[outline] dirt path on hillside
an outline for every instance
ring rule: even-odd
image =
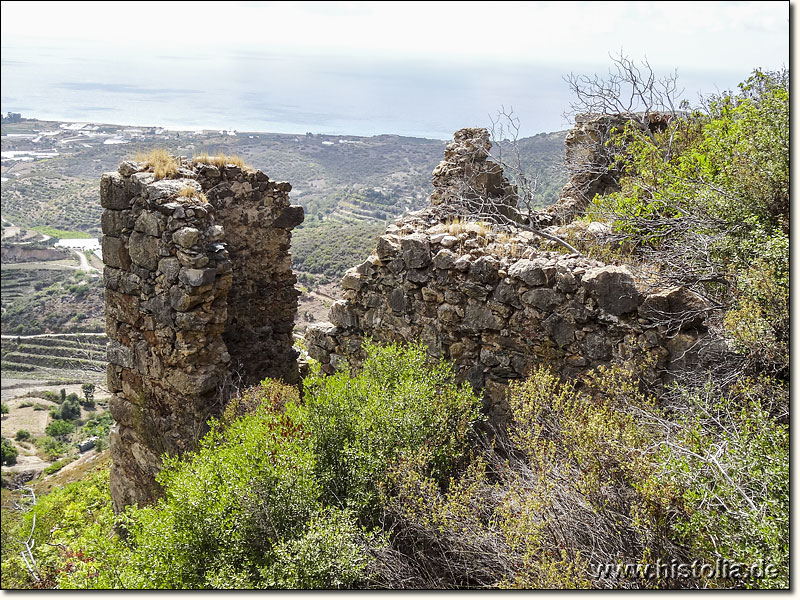
[[[80,264],[79,269],[87,272],[100,271],[89,263],[84,252],[78,249],[71,249],[72,253],[76,255],[79,260]]]
[[[43,334],[21,335],[8,335],[6,334],[0,335],[0,339],[29,339],[47,337],[81,336],[102,336],[106,335],[105,332],[78,332],[76,333],[71,333],[67,334],[63,333],[49,333]]]

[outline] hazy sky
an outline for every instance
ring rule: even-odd
[[[130,73],[140,61],[137,85],[144,85],[147,61],[203,61],[214,74],[235,68],[245,73],[247,56],[302,56],[330,64],[339,57],[346,70],[340,85],[359,88],[359,70],[363,67],[373,95],[384,64],[395,88],[408,73],[408,87],[423,85],[426,76],[442,90],[441,75],[452,65],[474,74],[469,93],[480,102],[479,113],[498,99],[516,97],[543,120],[537,126],[551,130],[565,127],[561,115],[569,98],[561,74],[605,72],[610,65],[609,52],[622,52],[637,60],[645,58],[661,74],[677,70],[689,97],[731,88],[747,77],[753,68],[778,69],[789,64],[789,2],[697,2],[688,2],[212,2],[2,2],[3,67],[29,62],[25,76],[33,80],[32,69],[58,69],[58,60],[47,63],[42,48],[57,56],[81,48],[81,60],[117,60]],[[20,100],[17,70],[3,79],[3,103],[8,106],[27,106]],[[202,88],[202,70],[191,85]],[[96,73],[107,79],[112,75],[98,67]],[[432,98],[431,107],[441,111],[440,105]],[[532,106],[537,93],[542,105]]]
[[[301,50],[331,50],[470,59],[480,57],[509,61],[563,63],[603,61],[609,50],[621,48],[636,54],[646,53],[653,65],[720,69],[740,65],[747,68],[758,65],[774,68],[789,60],[789,2],[556,2],[305,2],[173,2],[2,2],[2,40],[28,39],[90,43],[142,49],[155,46],[187,53],[211,48],[256,46]]]

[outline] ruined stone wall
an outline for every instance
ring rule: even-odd
[[[535,234],[528,232],[499,233],[482,224],[441,221],[441,205],[406,217],[390,226],[377,243],[376,250],[366,261],[347,272],[342,282],[345,298],[331,306],[330,322],[313,325],[306,333],[307,350],[329,373],[345,362],[356,366],[363,358],[361,346],[366,336],[380,342],[424,342],[432,358],[442,357],[454,361],[458,377],[486,390],[487,411],[494,422],[502,422],[508,417],[503,388],[509,381],[526,377],[537,364],[547,364],[566,378],[576,378],[591,368],[651,351],[657,359],[652,376],[690,360],[687,352],[701,333],[702,319],[685,319],[687,312],[702,314],[702,300],[683,288],[649,291],[627,269],[582,257],[537,249]],[[449,188],[459,166],[473,163],[462,158],[476,146],[463,145],[452,155]],[[446,190],[437,189],[434,198],[445,197]]]
[[[220,412],[230,384],[250,384],[268,376],[297,381],[297,355],[292,348],[291,327],[297,306],[289,255],[290,229],[303,220],[302,208],[289,206],[289,184],[272,182],[264,173],[231,165],[220,167],[184,161],[175,178],[157,181],[140,163],[122,162],[118,173],[105,173],[101,180],[104,276],[108,346],[108,386],[113,395],[109,405],[116,424],[111,436],[111,489],[116,511],[132,503],[147,504],[161,493],[154,479],[163,453],[178,454],[194,448],[210,417]]]
[[[619,190],[619,173],[612,168],[613,150],[606,145],[613,129],[622,130],[628,121],[623,117],[615,115],[578,114],[575,125],[565,137],[565,165],[569,174],[569,180],[560,193],[558,201],[539,214],[539,226],[563,225],[584,214],[588,205],[597,194],[603,195]]]

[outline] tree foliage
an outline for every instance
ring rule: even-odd
[[[660,278],[671,284],[688,285],[721,309],[727,337],[742,354],[752,369],[788,375],[789,219],[789,96],[787,72],[768,73],[757,71],[735,92],[710,97],[703,108],[673,120],[670,131],[656,134],[652,140],[621,131],[615,143],[619,149],[617,162],[624,171],[620,192],[597,198],[591,217],[611,220],[619,243],[646,264],[658,266]],[[662,149],[669,143],[671,150],[665,154]]]

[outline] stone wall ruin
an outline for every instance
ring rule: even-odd
[[[486,166],[490,142],[485,131],[469,129],[457,132],[434,176],[433,206],[398,220],[379,238],[373,254],[343,277],[344,299],[332,305],[329,322],[312,325],[305,335],[309,354],[322,363],[323,371],[332,372],[343,364],[358,365],[363,358],[362,343],[367,336],[378,342],[424,342],[432,359],[443,357],[454,362],[458,380],[467,380],[477,389],[485,389],[486,409],[494,423],[502,423],[509,415],[503,392],[508,382],[526,377],[537,364],[547,364],[565,378],[577,378],[591,368],[651,352],[655,355],[654,376],[694,360],[689,351],[703,331],[702,318],[684,319],[686,314],[703,315],[704,301],[684,288],[649,290],[626,267],[609,265],[579,255],[539,250],[536,235],[527,231],[498,232],[482,224],[448,220],[447,200],[458,187],[458,178],[474,179],[474,164],[496,176],[499,167]],[[571,180],[566,186],[584,193],[592,182]],[[508,181],[493,184],[494,189],[508,190],[512,187]]]
[[[297,354],[293,348],[292,331],[298,296],[289,252],[291,229],[303,221],[303,208],[289,205],[290,184],[271,181],[263,172],[230,164],[219,166],[183,160],[176,176],[158,181],[145,165],[127,161],[120,164],[119,172],[103,174],[101,184],[104,275],[108,350],[108,386],[113,395],[109,405],[116,423],[111,435],[111,492],[117,512],[131,504],[148,504],[162,493],[154,478],[164,453],[179,454],[192,449],[204,432],[208,418],[219,413],[227,394],[236,386],[253,384],[268,376],[294,383],[298,380]]]

